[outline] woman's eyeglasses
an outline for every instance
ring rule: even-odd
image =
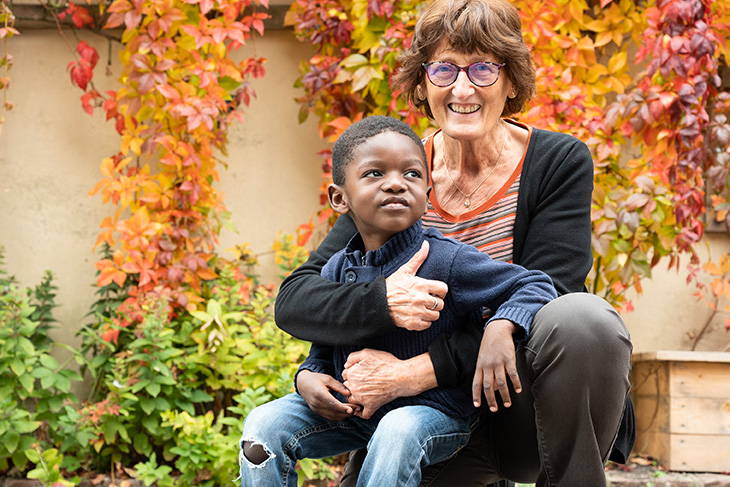
[[[436,62],[424,63],[422,65],[426,71],[429,81],[434,85],[440,87],[445,87],[454,83],[457,79],[460,72],[465,71],[469,80],[475,85],[481,87],[487,87],[493,85],[498,79],[500,70],[506,63],[480,62],[476,62],[464,67],[449,62],[437,61]]]

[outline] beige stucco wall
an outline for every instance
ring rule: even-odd
[[[98,258],[93,249],[101,220],[114,209],[109,205],[103,205],[100,195],[93,197],[87,195],[100,178],[99,166],[102,159],[118,152],[120,140],[111,122],[105,122],[102,112],[90,116],[82,110],[79,99],[81,91],[71,85],[66,66],[73,59],[68,46],[54,29],[46,30],[25,30],[7,43],[15,62],[9,74],[12,84],[7,95],[15,107],[7,114],[0,140],[0,245],[5,247],[6,270],[17,277],[23,285],[36,285],[47,268],[55,274],[58,293],[56,317],[62,325],[54,332],[54,338],[65,343],[75,343],[74,334],[86,321],[85,316],[94,300],[95,262]],[[228,169],[220,167],[220,188],[225,194],[225,203],[239,232],[222,231],[219,248],[223,252],[237,243],[250,242],[252,250],[260,254],[262,282],[271,282],[277,275],[270,249],[278,231],[291,234],[318,209],[321,160],[315,153],[326,145],[319,140],[315,120],[299,125],[294,86],[299,62],[311,56],[311,47],[295,41],[290,31],[272,31],[239,50],[239,56],[257,55],[267,58],[265,78],[252,82],[258,96],[244,113],[244,123],[235,125],[229,133]],[[107,59],[108,42],[96,35],[81,35],[97,49],[102,57],[94,74],[98,90],[115,89],[119,71],[118,44],[112,43],[111,77],[105,76],[103,65]]]
[[[36,285],[47,268],[55,273],[58,292],[56,318],[61,322],[53,337],[60,342],[75,344],[75,333],[86,321],[85,315],[94,299],[95,254],[92,249],[101,219],[113,210],[101,203],[101,198],[86,195],[99,179],[99,162],[119,149],[119,138],[111,124],[104,122],[101,112],[91,117],[81,110],[79,89],[72,87],[65,67],[72,58],[68,47],[55,30],[25,30],[21,36],[12,38],[8,46],[16,61],[9,74],[13,82],[7,95],[16,107],[9,112],[0,138],[0,244],[6,247],[6,269],[25,285]],[[311,48],[294,40],[290,30],[270,31],[241,50],[241,57],[253,54],[268,58],[266,78],[252,82],[259,96],[245,112],[245,123],[234,126],[229,135],[229,169],[220,168],[221,181],[218,187],[225,192],[225,202],[240,233],[224,232],[221,236],[221,252],[237,243],[250,242],[253,250],[261,255],[261,280],[272,282],[277,274],[269,249],[278,231],[291,233],[317,210],[321,160],[315,153],[326,145],[319,140],[314,119],[300,125],[297,121],[298,106],[293,99],[299,94],[293,87],[299,62],[311,56]],[[660,263],[651,282],[645,282],[643,296],[630,295],[636,311],[623,314],[634,340],[635,350],[688,349],[687,330],[698,330],[707,315],[707,308],[697,302],[683,272],[668,271]],[[97,68],[95,83],[100,90],[116,88],[119,65],[114,42],[110,77],[104,76],[102,65]],[[714,350],[730,342],[730,336],[718,321],[700,347]],[[709,239],[713,257],[730,248],[728,235],[713,235]],[[107,41],[94,35],[82,36],[102,54],[101,64],[106,63]]]

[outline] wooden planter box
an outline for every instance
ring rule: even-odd
[[[633,358],[632,383],[632,397],[635,405],[637,438],[633,452],[652,457],[669,470],[700,472],[730,472],[730,353],[679,351],[660,351],[635,354]]]

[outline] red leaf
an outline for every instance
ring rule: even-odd
[[[87,60],[93,70],[98,61],[99,57],[96,49],[90,46],[82,39],[78,44],[76,49],[82,59]]]
[[[70,62],[67,68],[70,72],[72,83],[80,88],[85,92],[88,84],[92,77],[93,73],[88,61],[84,59]]]

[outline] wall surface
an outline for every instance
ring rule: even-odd
[[[72,86],[65,67],[72,58],[69,46],[54,30],[26,30],[8,43],[15,62],[9,74],[13,83],[7,95],[16,107],[8,113],[0,139],[0,243],[5,249],[6,270],[26,286],[38,284],[46,268],[55,274],[58,293],[56,317],[61,323],[52,336],[60,342],[76,344],[75,334],[86,321],[85,316],[94,300],[95,262],[99,256],[93,251],[101,220],[114,209],[102,204],[100,196],[91,197],[87,194],[100,178],[99,166],[102,159],[119,151],[119,138],[111,123],[104,123],[102,112],[89,117],[81,108],[78,89]],[[300,223],[306,222],[318,208],[321,160],[315,153],[326,146],[317,136],[316,122],[311,119],[301,126],[297,121],[299,106],[293,101],[300,93],[293,88],[299,62],[311,56],[311,47],[296,41],[289,30],[272,30],[241,49],[239,56],[257,55],[268,58],[266,78],[252,82],[258,96],[244,113],[245,122],[234,126],[229,134],[228,169],[219,168],[221,179],[218,188],[225,192],[225,203],[240,233],[222,232],[219,248],[222,253],[235,244],[250,242],[253,251],[260,255],[262,282],[273,282],[277,275],[270,249],[278,231],[292,234]],[[683,272],[667,271],[661,263],[641,296],[631,295],[635,311],[623,315],[633,336],[635,351],[689,348],[688,331],[699,331],[708,316],[708,309],[697,302]],[[102,56],[94,77],[98,90],[116,89],[119,70],[116,44],[111,44],[110,76],[103,75],[109,44],[101,38],[89,34],[83,38],[96,47]],[[730,336],[718,319],[698,348],[716,350],[730,344]],[[707,240],[714,257],[730,248],[728,234],[715,234]]]
[[[79,98],[82,92],[72,85],[65,66],[73,59],[69,46],[55,30],[24,30],[20,36],[13,37],[8,44],[15,63],[9,73],[12,82],[7,96],[15,106],[7,114],[0,140],[0,245],[5,247],[5,269],[26,286],[37,285],[47,269],[54,273],[58,290],[56,317],[62,324],[54,333],[55,340],[72,344],[94,300],[95,262],[99,257],[93,249],[102,219],[115,208],[102,204],[101,196],[87,195],[101,177],[99,168],[102,159],[118,152],[120,139],[111,122],[105,122],[102,112],[90,116],[82,110]],[[316,153],[326,145],[319,140],[315,120],[298,124],[298,106],[293,98],[299,94],[293,87],[299,62],[311,56],[311,47],[296,41],[290,31],[273,30],[238,50],[241,58],[255,55],[267,58],[265,78],[251,82],[258,96],[244,112],[244,123],[234,125],[229,133],[228,168],[219,167],[220,181],[217,187],[225,193],[225,204],[239,233],[223,230],[218,250],[223,253],[235,244],[249,242],[253,251],[260,254],[262,282],[272,282],[277,275],[270,250],[278,231],[291,234],[318,209],[321,159]],[[95,83],[98,90],[116,89],[119,72],[118,44],[111,43],[110,77],[103,73],[110,44],[98,36],[86,34],[85,38],[102,56],[95,72]]]

